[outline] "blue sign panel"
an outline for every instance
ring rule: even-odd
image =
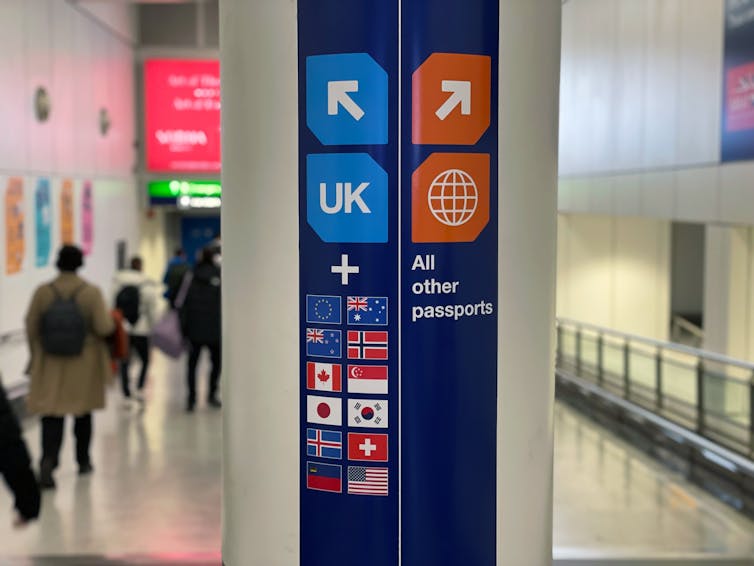
[[[498,161],[498,0],[414,0],[402,3],[402,83],[407,86],[401,94],[403,108],[410,109],[411,116],[401,123],[404,167],[401,173],[402,214],[401,427],[402,480],[401,533],[402,563],[407,566],[464,564],[490,566],[496,564],[497,351]],[[445,418],[435,418],[439,407]]]
[[[306,58],[307,82],[307,112],[306,119],[310,129],[324,145],[364,145],[388,143],[388,74],[368,53],[346,53],[342,54],[311,56]],[[336,20],[343,21],[339,16]]]
[[[300,293],[300,404],[301,566],[398,566],[399,511],[398,326],[398,0],[299,0],[299,49]]]
[[[721,158],[723,162],[754,159],[754,0],[726,0],[724,55],[723,98],[721,144]]]
[[[307,160],[307,216],[309,224],[326,243],[386,243],[388,239],[388,175],[368,154],[353,153],[349,154],[330,154],[308,155]]]
[[[300,404],[301,562],[302,566],[493,565],[496,561],[498,140],[498,0],[384,0],[299,0],[300,340]]]

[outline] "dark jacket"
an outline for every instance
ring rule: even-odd
[[[216,344],[221,342],[221,271],[214,263],[202,262],[197,265],[193,273],[193,278],[184,303],[181,310],[181,317],[184,335],[188,340],[196,344]]]
[[[15,498],[15,507],[24,520],[31,520],[38,517],[40,509],[40,493],[36,478],[31,468],[31,461],[25,444],[21,435],[21,429],[9,403],[1,383],[0,386],[0,475],[4,477],[7,484]]]

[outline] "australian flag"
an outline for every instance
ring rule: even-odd
[[[388,297],[383,297],[348,296],[347,299],[347,321],[348,325],[353,325],[386,326],[388,323]]]
[[[340,330],[333,330],[310,328],[306,328],[306,352],[307,356],[330,358],[340,358],[342,354],[342,336]]]
[[[317,295],[307,295],[306,300],[307,307],[306,310],[306,320],[308,323],[341,324],[341,297],[337,296]]]

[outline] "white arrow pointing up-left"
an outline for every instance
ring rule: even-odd
[[[441,107],[435,112],[439,119],[444,121],[456,107],[460,105],[462,115],[471,115],[471,81],[442,80],[442,92],[451,93],[451,95]]]
[[[365,113],[349,95],[349,93],[354,93],[359,91],[359,82],[355,80],[351,81],[332,81],[328,82],[328,115],[334,116],[339,114],[339,106],[341,106],[357,121],[362,119]]]

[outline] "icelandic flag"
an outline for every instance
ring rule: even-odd
[[[388,323],[388,297],[373,297],[349,296],[347,299],[347,323],[350,325],[365,325],[386,326]]]
[[[315,295],[307,295],[306,300],[307,304],[306,313],[306,323],[329,324],[341,324],[341,297],[337,296]]]
[[[342,392],[342,366],[338,364],[311,362],[307,362],[307,389],[336,392]]]
[[[388,394],[388,366],[384,365],[348,365],[348,393],[375,394]]]
[[[348,331],[347,335],[348,341],[348,358],[353,359],[376,360],[388,360],[388,331]]]
[[[337,431],[331,431],[309,428],[307,430],[307,456],[312,457],[335,459],[342,460],[342,433]],[[368,447],[371,453],[371,443]]]
[[[324,491],[338,493],[342,493],[342,469],[340,465],[324,464],[321,463],[307,462],[307,488],[313,490]]]
[[[328,330],[322,329],[306,328],[306,352],[307,356],[323,357],[328,358],[341,358],[342,337],[340,330]]]

